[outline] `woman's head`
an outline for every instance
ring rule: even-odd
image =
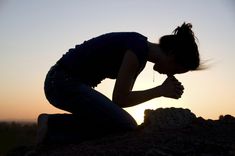
[[[197,70],[200,64],[200,59],[199,54],[198,47],[195,41],[195,37],[193,31],[191,30],[193,26],[189,23],[184,23],[179,27],[178,27],[174,30],[172,35],[168,35],[164,36],[161,37],[159,43],[160,47],[163,51],[165,53],[168,55],[174,56],[175,62],[181,66],[187,71],[193,70]]]

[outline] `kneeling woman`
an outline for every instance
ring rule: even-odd
[[[54,115],[40,115],[39,120],[40,126],[46,125],[45,121],[48,121],[48,126],[57,120],[58,125],[63,123],[70,122],[73,118],[82,132],[76,131],[79,137],[86,136],[83,138],[101,136],[109,133],[133,130],[137,127],[136,122],[131,115],[126,112],[123,108],[137,105],[157,97],[165,97],[177,99],[181,97],[184,89],[182,84],[172,75],[179,74],[198,69],[200,62],[198,49],[193,31],[191,29],[193,25],[184,23],[182,26],[178,27],[174,30],[172,35],[167,35],[160,38],[159,44],[149,42],[145,36],[135,32],[117,32],[109,33],[90,39],[70,50],[51,68],[46,77],[45,84],[45,94],[49,102],[54,106],[58,108],[73,113],[72,117],[67,116],[61,117]],[[150,89],[139,91],[132,91],[133,86],[137,77],[144,68],[147,61],[154,63],[153,69],[161,74],[169,75],[162,85],[154,87]],[[112,101],[102,94],[94,89],[101,81],[106,78],[116,79]]]

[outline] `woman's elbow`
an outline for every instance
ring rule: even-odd
[[[129,103],[127,99],[127,97],[123,96],[113,96],[112,101],[119,106],[123,108],[126,107],[128,107]]]

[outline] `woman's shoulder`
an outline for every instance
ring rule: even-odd
[[[119,37],[117,36],[122,37],[139,37],[148,38],[142,34],[138,32],[132,31],[131,32],[129,31],[126,32],[124,31],[121,32],[112,32],[106,33],[102,35],[98,36],[100,37],[105,36],[113,37],[111,36],[115,37]]]

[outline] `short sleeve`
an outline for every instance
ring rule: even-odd
[[[132,50],[134,54],[136,54],[137,57],[141,68],[142,67],[146,64],[147,61],[148,47],[147,37],[144,36],[140,34],[136,33],[134,33],[132,37],[129,38],[128,43],[128,49]]]

